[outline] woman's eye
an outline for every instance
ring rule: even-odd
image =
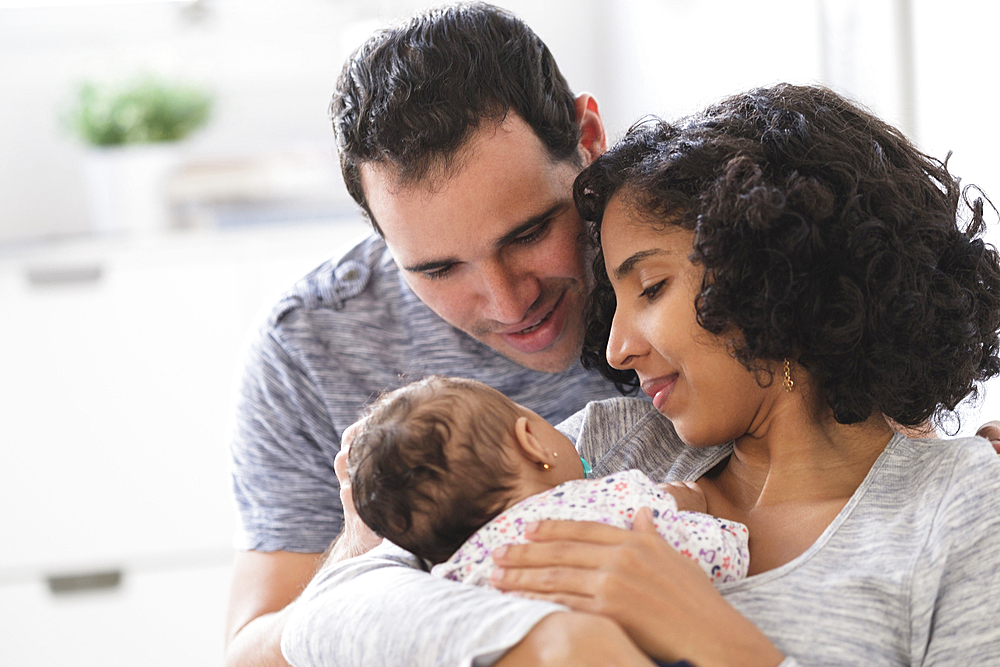
[[[664,280],[647,287],[640,293],[640,298],[645,298],[651,300],[655,298],[665,284],[667,280]]]

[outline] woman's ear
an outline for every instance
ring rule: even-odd
[[[548,461],[547,454],[539,442],[532,433],[527,417],[523,416],[517,418],[514,427],[515,440],[518,444],[523,456],[533,463],[545,463]]]
[[[576,97],[574,102],[575,106],[576,119],[581,131],[581,136],[579,146],[585,158],[585,166],[589,164],[607,149],[607,141],[605,129],[601,118],[596,99],[588,93],[582,93]]]

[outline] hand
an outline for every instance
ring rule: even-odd
[[[694,481],[674,481],[676,482],[663,483],[658,485],[660,489],[672,495],[677,503],[678,511],[689,511],[694,512],[707,513],[707,499],[701,487]]]
[[[980,427],[976,434],[977,435],[990,441],[996,452],[1000,455],[1000,421],[993,420],[995,421],[990,421]]]
[[[350,444],[360,429],[362,422],[359,421],[347,428],[343,433],[340,452],[335,456],[335,470],[340,486],[340,497],[344,512],[344,527],[333,546],[326,563],[337,562],[366,553],[381,543],[382,539],[369,528],[358,516],[353,503],[351,483],[348,471],[348,459]]]
[[[643,651],[661,661],[687,660],[702,667],[721,665],[778,665],[783,657],[764,635],[725,601],[696,563],[680,554],[657,534],[650,509],[644,508],[637,514],[634,529],[630,531],[592,522],[544,521],[529,527],[526,535],[533,543],[503,547],[493,552],[498,567],[490,578],[495,587],[528,597],[558,602],[578,611],[604,615],[617,622]]]

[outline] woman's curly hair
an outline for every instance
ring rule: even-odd
[[[828,89],[784,84],[736,95],[676,123],[649,121],[634,126],[622,141],[580,174],[573,189],[577,204],[599,248],[602,213],[615,195],[652,219],[679,225],[695,233],[691,259],[706,270],[695,304],[699,326],[716,335],[734,325],[740,333],[729,342],[731,353],[750,371],[761,371],[771,360],[793,359],[811,374],[838,422],[851,425],[879,412],[905,426],[916,426],[955,408],[979,383],[1000,373],[997,332],[1000,327],[1000,266],[996,249],[977,238],[984,230],[982,196],[971,203],[944,163],[924,155],[898,131]],[[624,391],[637,387],[635,373],[611,369],[604,356],[616,303],[600,253],[595,260],[596,287],[589,303],[583,365],[600,369]],[[960,204],[971,213],[959,220]]]

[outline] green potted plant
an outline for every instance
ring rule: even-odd
[[[143,74],[124,81],[112,83],[85,82],[78,87],[74,102],[62,119],[68,129],[88,145],[84,171],[91,201],[94,226],[99,232],[141,229],[161,229],[169,226],[170,218],[163,191],[165,179],[181,160],[180,143],[208,121],[212,105],[212,96],[201,87],[181,82],[174,82],[153,74]]]

